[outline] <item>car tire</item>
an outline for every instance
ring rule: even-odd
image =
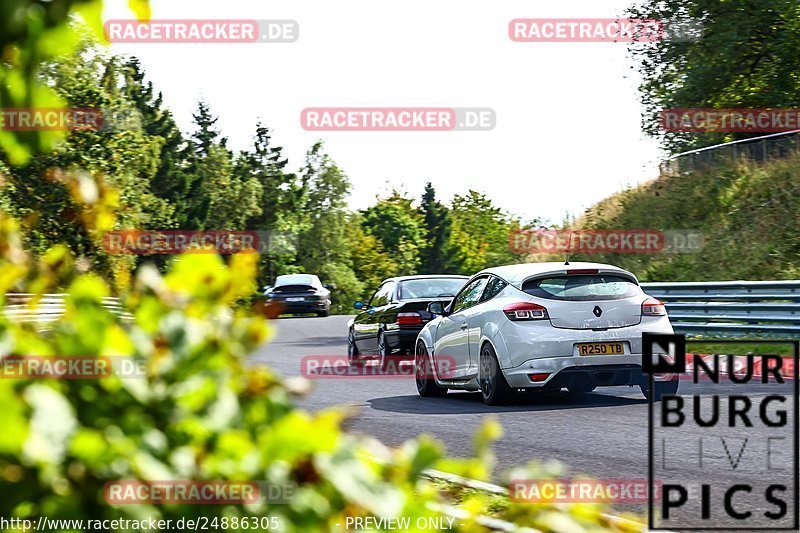
[[[667,381],[654,381],[654,394],[653,401],[660,401],[664,395],[673,395],[677,392],[679,384],[679,379],[674,379]],[[645,384],[640,384],[640,388],[643,395],[650,401],[650,397],[649,382]]]
[[[350,327],[348,334],[347,349],[348,361],[351,366],[355,366],[363,364],[363,360],[359,358],[360,353],[355,343],[354,336],[354,330]]]
[[[499,363],[494,348],[487,341],[481,349],[479,375],[479,383],[481,394],[486,405],[502,405],[511,402],[515,397],[515,392],[508,384],[500,368]]]
[[[421,397],[443,397],[449,392],[447,388],[439,386],[432,377],[432,373],[433,365],[431,365],[431,359],[423,342],[419,341],[415,350],[415,357],[414,361],[415,367],[415,380],[418,393]]]
[[[385,338],[384,332],[380,331],[378,334],[377,342],[378,346],[378,367],[382,370],[387,370],[390,366],[391,362],[394,360],[391,355]]]
[[[329,309],[324,311],[318,312],[317,315],[319,317],[328,317],[330,313]]]

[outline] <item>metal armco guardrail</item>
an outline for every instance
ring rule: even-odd
[[[786,281],[747,281],[643,283],[642,286],[646,293],[663,301],[676,332],[694,336],[702,335],[727,336],[753,334],[784,338],[800,338],[800,280]],[[33,305],[33,294],[7,294],[4,315],[16,321],[38,323],[44,327],[60,318],[65,311],[64,294],[46,294]],[[117,298],[104,298],[103,306],[126,321],[133,319]]]
[[[693,336],[736,336],[757,334],[769,337],[788,338],[800,338],[800,280],[785,281],[742,281],[708,282],[642,283],[645,293],[664,301],[675,331]]]
[[[20,322],[35,323],[39,329],[48,329],[49,324],[56,321],[63,316],[66,309],[65,300],[66,294],[44,294],[37,301],[34,294],[26,293],[8,293],[6,297],[6,304],[2,311],[5,316],[13,321]],[[103,307],[120,317],[124,321],[132,320],[133,316],[125,310],[117,298],[109,297],[103,299]]]
[[[766,161],[786,157],[800,148],[800,129],[733,141],[701,148],[673,155],[660,164],[660,174],[675,176],[699,170],[711,168],[739,158],[744,158],[754,161]]]

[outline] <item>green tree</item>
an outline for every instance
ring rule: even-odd
[[[102,232],[91,234],[79,224],[86,210],[79,201],[104,193],[102,187],[113,188],[118,199],[117,228],[151,228],[169,225],[174,208],[165,200],[152,194],[150,184],[157,171],[161,139],[147,135],[136,118],[135,109],[117,82],[123,76],[119,61],[85,42],[73,56],[64,58],[40,70],[42,78],[56,87],[60,98],[71,107],[104,109],[104,128],[72,131],[55,150],[37,155],[24,166],[18,166],[8,171],[9,184],[0,190],[9,212],[22,221],[27,246],[41,254],[58,242],[66,242],[74,253],[88,259],[95,270],[109,278],[134,263],[131,257],[107,256],[102,246]],[[86,189],[81,189],[79,184],[93,181],[96,176],[102,188],[86,185]],[[119,117],[134,117],[122,123]],[[103,226],[105,231],[115,228]]]
[[[420,273],[446,273],[454,267],[454,252],[450,244],[450,240],[452,232],[452,221],[448,208],[436,200],[435,190],[431,182],[427,182],[420,204],[420,211],[423,220],[424,238],[425,244],[420,251],[421,263],[419,269]]]
[[[675,152],[754,135],[746,133],[677,133],[660,131],[660,110],[676,108],[741,108],[794,107],[800,95],[800,80],[795,74],[800,68],[800,6],[795,0],[734,0],[722,2],[715,0],[645,0],[632,7],[628,15],[634,18],[648,18],[666,21],[667,28],[700,27],[701,31],[689,32],[688,38],[675,39],[669,38],[646,46],[636,45],[631,47],[642,79],[640,90],[643,103],[643,127],[647,133],[661,138],[665,147]]]
[[[456,263],[463,274],[469,275],[488,267],[519,262],[521,256],[513,253],[509,244],[509,235],[513,229],[519,227],[519,223],[493,204],[487,196],[470,189],[466,195],[456,195],[452,202],[451,213],[453,224],[450,244],[456,251]]]
[[[363,284],[365,293],[360,296],[369,297],[369,291],[375,290],[385,278],[396,276],[400,274],[400,265],[394,256],[386,252],[381,241],[364,229],[362,216],[357,213],[351,216],[349,223],[350,246],[353,268],[357,277]]]
[[[236,174],[242,179],[254,179],[259,185],[256,201],[260,211],[247,220],[248,229],[261,231],[262,238],[267,239],[267,248],[262,247],[261,275],[261,282],[273,281],[278,272],[284,271],[295,260],[296,248],[290,245],[296,240],[302,218],[300,207],[303,200],[303,188],[298,176],[285,170],[288,160],[282,156],[282,147],[273,145],[271,130],[259,122],[252,149],[241,154],[236,163]]]
[[[378,197],[376,203],[363,211],[363,225],[367,232],[378,239],[387,253],[396,258],[402,276],[416,274],[420,264],[420,250],[425,246],[424,231],[422,224],[422,218],[413,205],[413,199],[394,189],[387,198]]]
[[[193,116],[196,128],[192,135],[193,150],[189,158],[190,184],[186,200],[187,206],[187,225],[192,229],[241,230],[246,228],[247,221],[261,212],[258,202],[261,196],[261,186],[256,176],[243,174],[235,171],[233,157],[227,146],[227,140],[217,128],[218,117],[214,116],[207,103],[200,101],[196,112]]]
[[[307,153],[305,165],[301,173],[301,180],[306,191],[303,208],[304,220],[298,238],[298,267],[305,272],[318,274],[323,281],[334,284],[336,288],[332,295],[335,313],[350,308],[350,304],[363,293],[363,284],[358,280],[353,272],[349,245],[347,204],[346,200],[350,190],[350,183],[347,177],[324,150],[321,142],[317,142]]]
[[[249,175],[237,175],[234,169],[231,153],[222,145],[212,145],[207,155],[202,158],[197,166],[198,175],[196,179],[203,185],[202,190],[208,199],[208,209],[204,229],[215,230],[247,230],[247,221],[255,214],[259,213],[261,209],[257,203],[261,195],[261,186],[256,177]]]
[[[137,111],[143,129],[148,136],[161,139],[157,171],[150,184],[153,194],[168,201],[174,208],[174,226],[188,230],[187,199],[191,178],[186,168],[189,145],[177,125],[170,111],[164,107],[162,94],[155,92],[152,82],[146,81],[146,77],[137,58],[129,58],[124,66],[125,78],[125,94],[131,100]]]
[[[53,86],[40,79],[40,68],[51,61],[75,53],[88,28],[96,38],[103,38],[102,0],[61,0],[56,2],[45,0],[0,1],[0,49],[2,56],[0,63],[0,108],[15,108],[62,107],[65,103]],[[66,137],[65,132],[39,129],[31,131],[14,131],[0,128],[0,147],[8,160],[15,164],[26,163],[33,153],[51,150]],[[131,0],[129,4],[140,18],[149,18],[148,0]]]

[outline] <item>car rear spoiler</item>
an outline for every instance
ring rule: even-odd
[[[611,268],[588,268],[582,267],[570,268],[566,268],[542,272],[523,278],[511,284],[516,288],[522,291],[522,286],[527,282],[533,280],[556,276],[578,275],[591,274],[611,274],[626,278],[639,286],[639,281],[633,273],[621,269]]]

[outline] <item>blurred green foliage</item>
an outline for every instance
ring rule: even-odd
[[[0,108],[10,108],[63,107],[66,103],[53,87],[41,81],[39,69],[41,65],[53,59],[69,55],[76,50],[87,28],[98,39],[103,39],[102,12],[103,0],[0,0]],[[8,131],[0,128],[0,146],[12,163],[17,164],[27,162],[33,153],[50,150],[65,137],[64,132],[52,131]],[[130,4],[138,16],[145,18],[149,16],[148,0],[131,0]]]

